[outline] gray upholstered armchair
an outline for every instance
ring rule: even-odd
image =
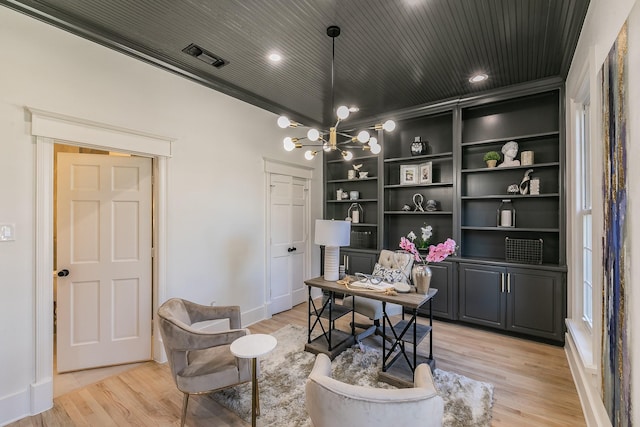
[[[232,355],[229,349],[231,343],[236,339],[250,333],[248,329],[241,328],[240,311],[238,306],[204,306],[186,300],[174,298],[167,301],[158,309],[159,326],[172,375],[178,389],[184,393],[181,421],[181,426],[184,426],[189,398],[190,394],[203,394],[252,380],[250,359],[239,359]],[[230,330],[219,332],[207,332],[191,327],[195,323],[218,319],[229,319]]]
[[[388,250],[381,250],[379,259],[373,274],[384,276],[386,281],[402,280],[409,285],[414,258],[411,254],[402,252],[396,252]],[[373,324],[369,325],[356,323],[355,326],[366,330],[355,337],[359,341],[374,333],[378,335],[382,336],[382,332],[380,322],[383,316],[382,306],[382,302],[366,298],[360,297],[355,298],[355,308],[354,306],[354,296],[346,296],[343,302],[343,305],[354,309],[354,311],[367,317],[372,320]],[[402,306],[388,303],[386,306],[386,311],[389,316],[402,314]]]
[[[319,353],[305,386],[305,395],[306,407],[314,427],[330,427],[341,426],[360,427],[383,426],[441,426],[444,412],[444,402],[437,393],[429,366],[425,364],[417,365],[414,376],[414,388],[396,389],[379,389],[346,384],[331,377],[331,361],[325,354]]]

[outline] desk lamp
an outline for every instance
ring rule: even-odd
[[[325,246],[324,261],[324,279],[328,281],[337,281],[339,278],[339,247],[350,245],[350,233],[351,221],[321,220],[317,219],[315,226],[315,242],[316,244]]]

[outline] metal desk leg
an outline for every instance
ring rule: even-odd
[[[260,413],[259,394],[257,376],[257,358],[252,358],[252,427],[256,427],[256,418]]]

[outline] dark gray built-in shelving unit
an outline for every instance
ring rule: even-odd
[[[352,225],[352,239],[356,244],[341,250],[349,272],[371,272],[381,249],[397,249],[400,238],[412,231],[419,235],[421,226],[427,224],[433,227],[432,242],[437,243],[451,236],[459,245],[458,253],[444,262],[431,265],[433,273],[432,286],[438,288],[438,296],[433,302],[434,316],[456,320],[561,343],[565,337],[563,320],[566,315],[566,265],[564,172],[565,166],[563,88],[561,80],[552,79],[402,112],[395,131],[378,135],[384,151],[379,156],[354,152],[354,159],[347,163],[334,153],[325,155],[325,218],[345,219],[351,201],[337,201],[335,194],[337,189],[359,191],[365,222]],[[513,167],[487,168],[482,158],[487,151],[500,151],[505,143],[513,140],[519,144],[518,160],[522,151],[534,151],[534,164]],[[505,255],[505,238],[542,241],[542,264],[508,261]],[[433,178],[430,184],[400,184],[401,165],[420,165],[431,161]],[[533,169],[531,176],[541,179],[540,195],[507,194],[507,186],[520,183],[528,169]],[[497,211],[503,199],[510,199],[516,211],[515,227],[498,227]],[[433,212],[415,212],[412,197],[416,193],[438,202],[438,210]],[[370,173],[367,179],[347,180],[347,170],[360,163]],[[411,155],[410,146],[416,136],[428,142],[428,153],[416,156]],[[411,211],[402,210],[403,205],[410,205]]]

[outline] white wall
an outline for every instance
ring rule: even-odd
[[[280,144],[286,132],[276,126],[276,115],[257,108],[7,9],[0,6],[0,160],[0,223],[16,223],[16,241],[0,243],[0,425],[29,413],[28,389],[34,378],[34,279],[35,145],[30,135],[29,115],[24,112],[26,106],[148,133],[176,138],[168,168],[168,234],[167,297],[178,296],[206,304],[215,299],[218,304],[240,304],[242,312],[252,317],[265,312],[265,178],[263,157],[316,167],[310,193],[312,198],[311,218],[321,217],[321,159],[310,163],[303,159],[302,152],[285,153]],[[311,276],[319,274],[319,249],[313,247]]]
[[[636,271],[640,265],[640,253],[632,249],[632,242],[640,239],[640,216],[634,214],[640,199],[640,168],[636,167],[635,160],[640,158],[640,148],[637,143],[640,126],[640,85],[635,77],[640,75],[640,3],[636,0],[591,0],[589,8],[566,83],[567,103],[567,114],[571,112],[571,98],[577,95],[586,75],[588,79],[593,124],[592,129],[595,158],[593,172],[593,232],[594,250],[593,254],[594,272],[593,279],[595,300],[601,295],[602,277],[602,162],[601,158],[602,148],[600,108],[595,108],[601,103],[599,71],[624,22],[628,19],[628,49],[629,67],[627,71],[629,111],[627,127],[628,133],[628,208],[626,217],[629,238],[625,246],[630,258],[629,264],[631,283],[625,284],[629,295],[627,310],[629,317],[629,337],[632,371],[632,402],[640,402],[640,392],[637,387],[640,383],[640,314],[636,308],[640,306],[640,280]],[[585,415],[590,426],[607,425],[608,419],[602,418],[604,408],[601,404],[600,385],[600,338],[598,334],[602,324],[596,324],[596,313],[594,309],[594,362],[596,367],[594,375],[581,364],[580,357],[568,345],[568,356],[585,411]],[[581,248],[570,248],[569,261],[570,267],[575,257],[581,257]],[[636,406],[632,415],[633,425],[640,425],[640,412]],[[568,228],[568,240],[571,241],[572,233],[580,233],[580,224]],[[568,122],[567,131],[568,144],[574,139],[572,125]],[[568,145],[568,159],[572,158],[576,148]],[[574,180],[573,164],[568,174],[568,180]],[[570,337],[571,343],[578,342],[578,338]],[[570,192],[569,200],[575,199],[576,195]],[[569,288],[573,279],[570,268]],[[569,308],[573,304],[570,293]]]

